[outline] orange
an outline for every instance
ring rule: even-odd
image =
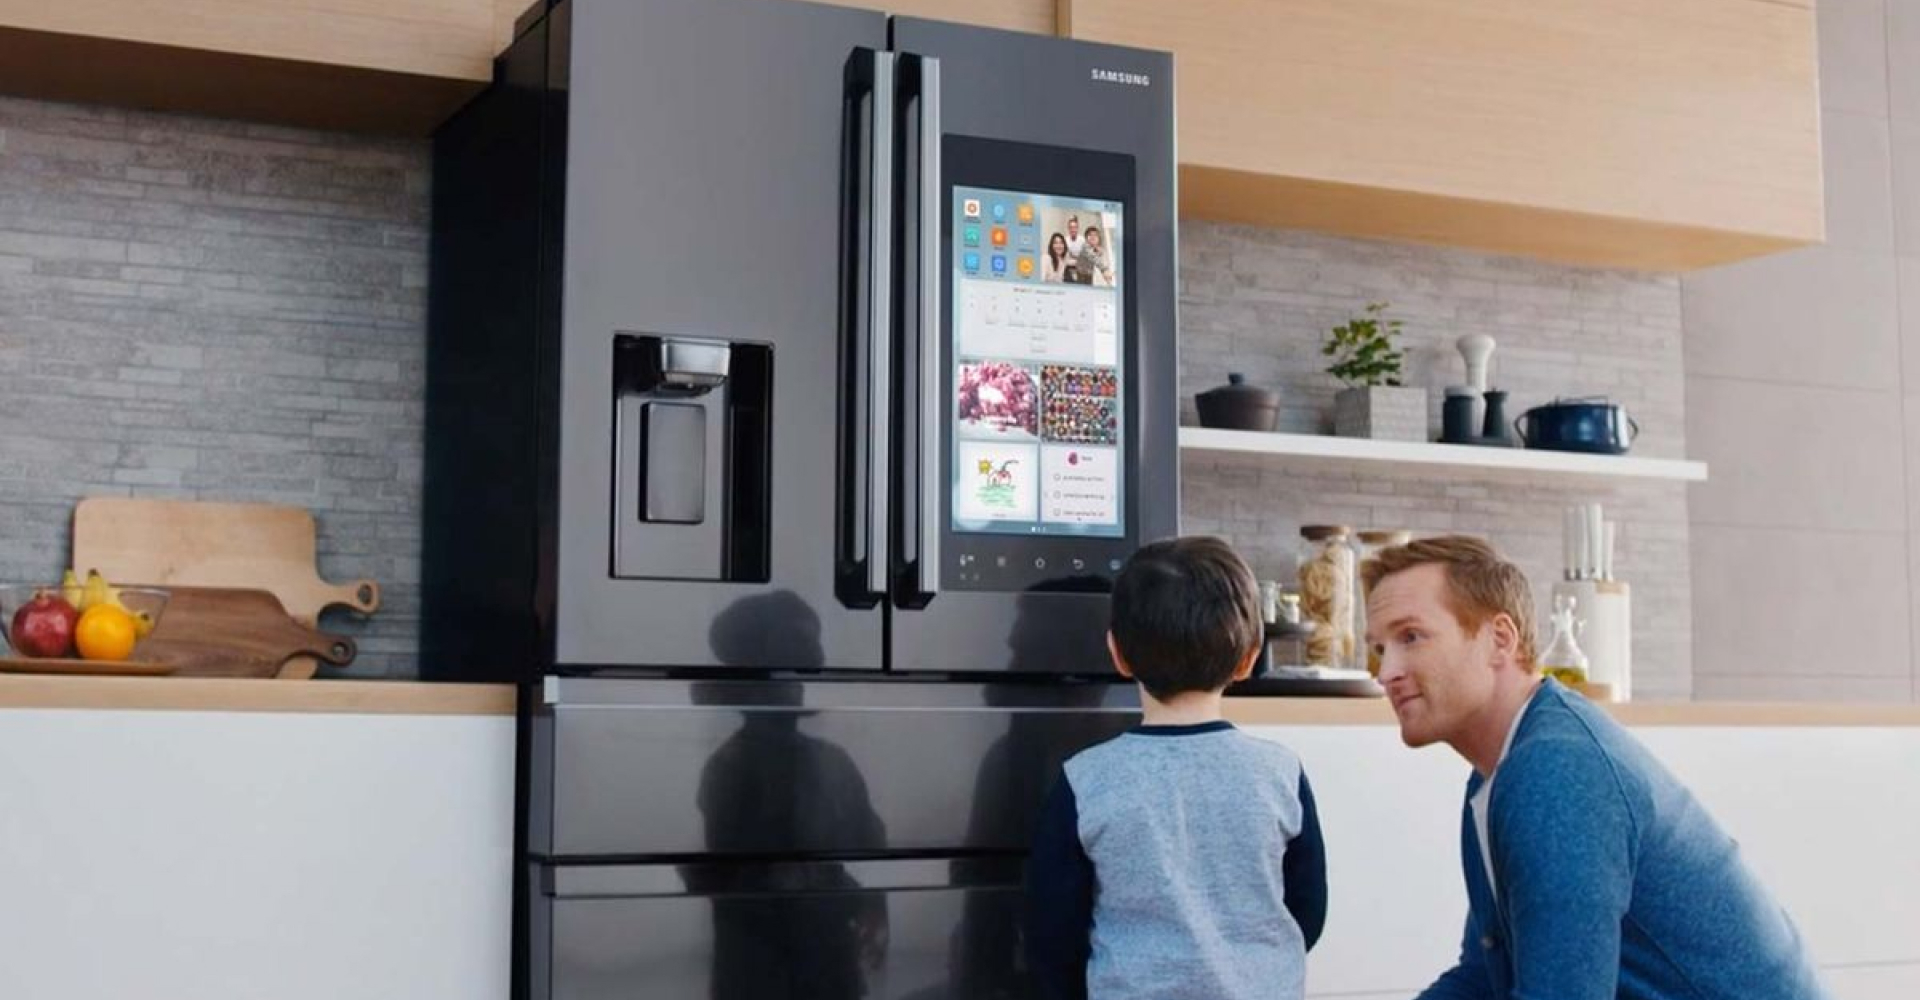
[[[75,627],[75,645],[82,658],[95,660],[120,661],[130,656],[137,639],[137,626],[133,615],[124,609],[110,604],[100,604],[82,613]]]

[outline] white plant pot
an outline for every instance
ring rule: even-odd
[[[1428,439],[1427,392],[1421,387],[1367,387],[1340,390],[1335,399],[1335,432],[1338,436],[1423,442]]]

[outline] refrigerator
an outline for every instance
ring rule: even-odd
[[[1169,55],[784,0],[561,0],[528,9],[488,88],[435,135],[421,620],[423,676],[520,684],[515,993],[533,998],[1034,997],[1020,953],[1020,882],[1033,819],[1064,758],[1137,723],[1137,697],[1111,672],[1104,644],[1108,592],[1127,554],[1177,529],[1173,80]]]

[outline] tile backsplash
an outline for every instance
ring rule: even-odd
[[[45,579],[67,564],[72,503],[85,494],[114,494],[295,503],[317,512],[321,571],[330,580],[371,577],[383,583],[385,607],[366,621],[331,615],[325,624],[360,640],[359,676],[408,675],[415,669],[430,145],[0,97],[0,518],[0,580]],[[1492,381],[1512,391],[1511,414],[1556,395],[1606,394],[1626,404],[1644,429],[1638,454],[1684,455],[1679,287],[1673,277],[1581,269],[1447,250],[1188,221],[1182,224],[1182,419],[1193,423],[1191,396],[1237,371],[1283,392],[1283,430],[1324,430],[1337,384],[1320,370],[1319,335],[1371,300],[1387,300],[1406,325],[1408,384],[1428,387],[1436,427],[1442,386],[1463,376],[1453,338],[1480,331],[1498,339]],[[1358,473],[1250,459],[1188,456],[1182,473],[1186,530],[1223,533],[1246,551],[1263,576],[1290,576],[1298,525],[1317,522],[1484,533],[1517,558],[1543,591],[1558,566],[1560,506],[1596,498],[1623,521],[1618,567],[1635,588],[1636,686],[1648,697],[1685,697],[1691,689],[1687,514],[1684,486],[1657,484],[1546,485],[1524,478]]]
[[[1329,432],[1336,380],[1326,374],[1319,346],[1324,333],[1373,301],[1391,302],[1390,315],[1404,321],[1405,384],[1429,388],[1430,425],[1437,434],[1443,387],[1464,380],[1464,365],[1453,344],[1460,335],[1484,332],[1497,340],[1489,383],[1510,390],[1510,416],[1557,396],[1604,395],[1624,404],[1643,429],[1634,453],[1657,457],[1685,456],[1680,291],[1673,276],[1577,268],[1479,253],[1184,220],[1181,227],[1181,382],[1183,423],[1195,424],[1192,394],[1223,383],[1230,371],[1281,392],[1280,430]],[[1292,579],[1299,525],[1321,523],[1485,535],[1525,569],[1543,600],[1561,565],[1561,508],[1595,500],[1621,521],[1616,573],[1633,586],[1635,687],[1638,698],[1686,698],[1691,692],[1691,620],[1686,486],[1626,481],[1549,482],[1517,474],[1474,472],[1362,472],[1348,466],[1190,453],[1182,457],[1183,528],[1224,535],[1245,553],[1263,578]]]
[[[383,585],[383,609],[366,620],[330,615],[323,625],[356,636],[361,650],[353,674],[410,673],[415,663],[430,145],[96,107],[0,98],[0,520],[0,580],[47,580],[68,564],[72,504],[86,494],[134,495],[290,503],[315,509],[320,525],[320,571],[331,581],[371,576]]]

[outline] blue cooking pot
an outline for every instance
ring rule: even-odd
[[[1626,454],[1640,430],[1621,405],[1599,398],[1558,400],[1526,411],[1515,422],[1515,428],[1526,448],[1615,455]]]

